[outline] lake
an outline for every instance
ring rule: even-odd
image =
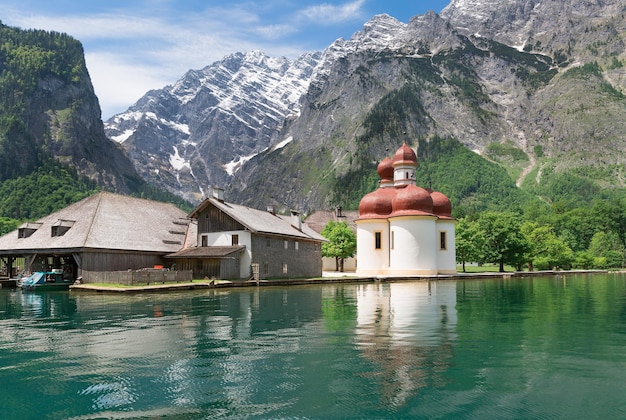
[[[238,418],[511,418],[626,418],[626,274],[565,274],[547,277],[477,280],[452,280],[203,290],[163,294],[115,295],[68,292],[24,292],[14,289],[0,289],[0,412],[3,418],[19,419]]]

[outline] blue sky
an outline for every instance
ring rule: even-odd
[[[272,56],[283,56],[294,58],[307,51],[323,50],[338,38],[348,38],[375,14],[386,13],[404,22],[430,10],[440,12],[451,0],[270,0],[260,1],[238,0],[125,0],[92,1],[88,0],[0,0],[0,21],[6,25],[24,28],[34,28],[68,33],[83,43],[88,69],[101,105],[103,120],[125,110],[149,90],[161,88],[176,81],[189,69],[200,69],[232,53],[260,50]]]

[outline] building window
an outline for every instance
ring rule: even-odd
[[[282,270],[283,274],[288,274],[288,265],[285,263],[283,263],[283,266]]]
[[[446,250],[447,248],[447,238],[446,233],[445,231],[441,231],[440,234],[440,250]]]
[[[295,250],[299,250],[299,242],[297,241],[295,241],[294,246]]]
[[[51,235],[52,237],[56,237],[63,236],[69,229],[68,227],[60,226],[52,226],[51,229]]]
[[[266,238],[266,243],[267,247],[270,247],[271,246],[271,242],[270,238]]]
[[[391,233],[390,244],[390,248],[393,250],[395,247],[395,231],[392,230]]]
[[[375,233],[375,249],[377,250],[382,249],[382,232],[378,231],[376,232]]]
[[[18,228],[18,238],[26,238],[31,236],[35,231],[35,229]]]
[[[208,245],[208,237],[204,235],[203,234],[202,239],[201,246],[203,247],[207,247]]]
[[[266,262],[264,262],[263,265],[263,273],[265,276],[269,275],[269,264]]]
[[[288,249],[288,240],[284,240],[284,249]]]
[[[232,245],[234,246],[239,244],[239,238],[238,234],[233,234],[232,237]]]

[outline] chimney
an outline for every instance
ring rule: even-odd
[[[291,222],[292,226],[299,230],[302,230],[302,222],[299,211],[291,210]]]
[[[267,205],[267,212],[268,212],[273,215],[275,215],[275,209],[273,205]]]
[[[342,208],[341,206],[337,206],[335,210],[336,210],[335,212],[336,218],[340,218],[344,217],[342,213]]]
[[[214,198],[220,202],[224,202],[224,189],[217,187],[213,187],[213,198]]]

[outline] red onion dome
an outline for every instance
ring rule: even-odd
[[[395,188],[380,188],[364,196],[359,203],[359,219],[384,218],[388,217],[392,211],[392,200],[396,193]]]
[[[428,191],[414,184],[409,184],[403,188],[399,188],[392,203],[393,216],[406,215],[418,215],[433,214],[433,201]]]
[[[394,175],[393,162],[391,158],[387,157],[381,161],[378,166],[377,171],[379,175],[382,180],[393,181]]]
[[[417,166],[417,157],[415,152],[405,142],[396,152],[393,158],[393,167],[401,165],[412,164]]]
[[[442,193],[437,191],[434,191],[430,193],[433,203],[433,211],[437,216],[452,217],[452,207],[450,199]]]

